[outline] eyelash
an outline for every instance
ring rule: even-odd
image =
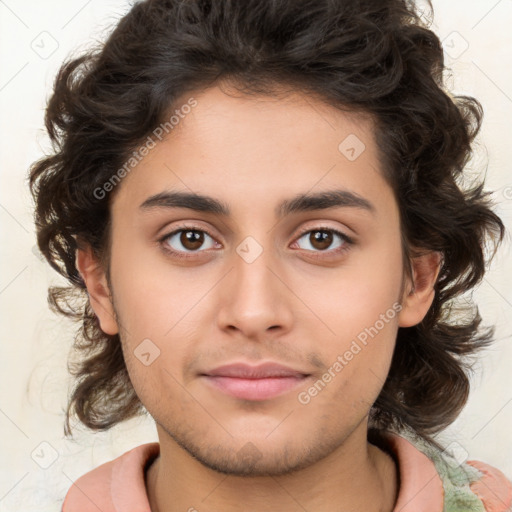
[[[336,255],[340,255],[349,250],[352,245],[354,245],[354,240],[342,232],[330,227],[319,226],[312,229],[310,228],[303,231],[299,234],[295,240],[299,240],[306,234],[313,232],[320,232],[320,231],[332,233],[340,237],[344,243],[342,246],[334,250],[318,251],[313,251],[312,258],[322,258],[324,253],[328,253]],[[183,259],[193,258],[199,251],[193,251],[186,255],[181,251],[176,251],[170,248],[168,244],[164,243],[171,237],[183,231],[192,231],[205,233],[214,240],[214,237],[208,230],[193,226],[178,226],[178,228],[164,235],[158,240],[161,245],[163,250],[175,257]],[[316,255],[313,253],[321,253]]]

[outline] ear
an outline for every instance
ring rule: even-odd
[[[435,294],[434,288],[441,266],[442,257],[440,252],[432,251],[412,258],[411,262],[413,273],[413,283],[408,279],[404,290],[404,294],[402,298],[402,309],[398,316],[398,323],[399,327],[410,327],[416,325],[422,321],[430,307],[433,301]]]
[[[78,248],[76,252],[75,264],[86,285],[91,305],[100,323],[101,330],[105,333],[111,335],[117,334],[119,331],[111,298],[111,294],[103,267],[93,253],[91,248],[88,244],[85,249]]]

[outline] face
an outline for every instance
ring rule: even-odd
[[[368,411],[378,395],[388,373],[398,327],[406,323],[404,306],[400,306],[403,269],[398,207],[392,190],[384,179],[370,119],[341,112],[317,100],[295,93],[283,98],[230,96],[217,87],[192,95],[198,104],[179,120],[179,126],[154,146],[122,181],[112,203],[110,283],[116,322],[106,313],[110,305],[94,303],[104,331],[120,334],[128,372],[137,394],[164,434],[207,466],[233,474],[279,474],[308,465],[336,451],[355,430],[366,429]],[[176,197],[172,193],[207,195],[211,203]]]

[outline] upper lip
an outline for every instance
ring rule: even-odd
[[[233,363],[220,366],[203,374],[209,376],[217,376],[238,378],[253,379],[284,377],[301,377],[309,375],[308,373],[302,372],[281,364],[272,362],[267,362],[257,365],[251,365],[244,363]]]

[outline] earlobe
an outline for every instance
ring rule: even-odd
[[[99,321],[102,331],[109,335],[113,335],[119,332],[111,297],[111,293],[108,285],[104,269],[93,253],[91,248],[88,244],[85,249],[79,248],[76,251],[75,264],[87,288],[91,305]]]
[[[413,258],[411,262],[413,273],[413,282],[408,282],[402,298],[402,309],[398,317],[398,323],[399,327],[410,327],[418,324],[423,320],[433,302],[435,294],[435,285],[441,268],[442,260],[442,254],[436,251],[432,251]]]

